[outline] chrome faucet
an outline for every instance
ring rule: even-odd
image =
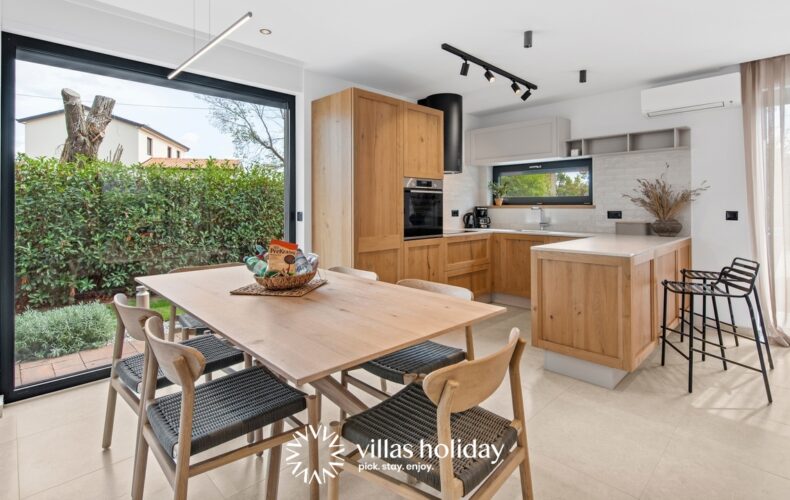
[[[545,212],[542,206],[534,206],[530,209],[534,210],[538,210],[540,214],[540,219],[539,224],[540,230],[546,230],[550,225],[550,224],[549,220],[545,217]]]

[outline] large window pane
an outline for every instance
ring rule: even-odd
[[[14,346],[15,350],[15,387],[26,386],[108,365],[111,361],[116,323],[110,305],[114,293],[126,293],[134,302],[134,276],[163,273],[179,267],[240,261],[255,244],[284,236],[285,173],[288,160],[288,107],[264,104],[246,99],[177,89],[17,59],[15,90],[15,237],[14,246],[16,281]],[[168,319],[171,307],[163,299],[151,296],[151,306]],[[126,357],[142,351],[142,344],[126,337],[123,352]],[[94,101],[112,109],[107,113],[92,113]],[[84,105],[64,106],[64,96]],[[81,129],[77,126],[81,118],[89,125]],[[85,134],[67,132],[68,126]]]

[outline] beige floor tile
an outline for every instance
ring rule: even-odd
[[[564,393],[528,422],[530,449],[598,479],[634,496],[639,495],[649,479],[671,437],[673,426],[637,416],[628,412],[584,400],[571,393]]]
[[[790,479],[790,424],[777,422],[768,418],[761,412],[748,409],[727,408],[713,409],[691,410],[674,433],[677,438],[691,442],[705,450],[712,456],[717,456],[758,468]]]
[[[103,380],[24,401],[5,406],[5,414],[17,417],[17,434],[22,437],[88,418],[105,415],[108,381]],[[131,412],[128,406],[119,398],[117,408]]]
[[[0,500],[16,500],[19,498],[18,475],[17,444],[15,440],[0,442]]]
[[[0,417],[0,443],[11,441],[17,439],[17,419],[15,415],[7,413],[2,417]]]
[[[657,499],[695,500],[706,499],[729,500],[758,499],[764,500],[777,499],[786,500],[790,493],[790,481],[780,477],[732,460],[727,459],[709,448],[700,446],[695,442],[685,439],[676,439],[670,444],[655,471],[641,498],[648,500]]]
[[[570,468],[562,463],[538,453],[531,452],[530,456],[533,481],[533,490],[535,498],[543,500],[559,500],[574,499],[597,500],[627,500],[635,498],[593,477]],[[521,484],[519,474],[513,474],[506,482],[494,498],[498,499],[521,499]]]
[[[207,475],[203,474],[189,479],[188,494],[187,496],[189,500],[221,500],[224,498],[219,490]],[[143,496],[144,500],[156,500],[171,499],[173,495],[172,489],[169,484],[159,489],[149,488],[145,488]],[[131,497],[127,492],[118,497],[118,500],[125,500]]]
[[[133,475],[133,458],[129,458],[100,469],[26,498],[26,500],[101,500],[120,497],[129,499]],[[164,493],[169,486],[165,477],[155,460],[151,457],[148,462],[145,484],[145,488]]]
[[[118,412],[113,445],[109,450],[102,450],[101,446],[103,415],[92,417],[19,438],[18,455],[20,491],[23,497],[29,496],[132,457],[134,450],[134,442],[136,419],[130,411]]]

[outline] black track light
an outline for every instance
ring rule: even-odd
[[[484,77],[489,81],[487,82],[492,83],[495,81],[495,77],[493,73],[489,70],[486,67],[486,72],[485,70]]]
[[[531,95],[531,90],[528,88],[521,97],[522,101],[526,101]]]
[[[516,95],[520,95],[521,93],[521,89],[519,85],[514,81],[512,81],[511,87],[513,91]]]
[[[468,61],[464,60],[464,63],[463,61],[460,73],[461,76],[467,76],[469,69],[470,66]]]

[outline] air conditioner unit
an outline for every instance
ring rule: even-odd
[[[715,108],[722,108],[741,105],[740,78],[740,73],[736,72],[728,74],[679,83],[643,90],[641,94],[642,113],[650,117]]]

